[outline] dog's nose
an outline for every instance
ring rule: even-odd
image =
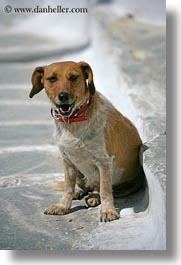
[[[63,103],[67,102],[69,99],[69,94],[66,92],[61,92],[58,96],[59,100]]]

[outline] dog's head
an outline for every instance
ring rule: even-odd
[[[95,88],[93,80],[93,73],[91,68],[89,64],[85,62],[80,62],[78,63],[70,61],[54,63],[47,66],[37,67],[34,71],[32,77],[32,84],[33,86],[29,96],[31,98],[36,94],[40,92],[44,87],[46,92],[46,93],[50,99],[59,111],[63,116],[70,116],[75,110],[79,108],[81,104],[85,102],[85,100],[95,93]]]

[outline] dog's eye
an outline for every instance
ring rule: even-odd
[[[71,75],[69,78],[70,81],[74,81],[78,79],[78,75]]]
[[[57,77],[56,76],[52,76],[47,79],[52,83],[57,81]]]

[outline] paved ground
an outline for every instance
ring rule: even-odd
[[[163,195],[165,188],[165,108],[164,102],[158,100],[165,98],[164,89],[164,82],[158,78],[164,73],[164,47],[158,45],[160,41],[160,33],[156,31],[150,26],[133,21],[127,23],[127,19],[113,20],[108,29],[100,14],[96,18],[100,24],[104,26],[104,33],[107,37],[97,44],[89,49],[65,56],[42,60],[33,62],[5,63],[3,53],[0,54],[0,163],[0,249],[39,249],[44,250],[97,249],[120,249],[124,250],[133,249],[165,249],[165,202]],[[142,135],[148,142],[149,149],[144,156],[144,162],[148,184],[139,192],[124,199],[115,199],[115,204],[122,217],[118,220],[107,224],[99,222],[100,206],[92,209],[86,209],[83,201],[74,200],[71,212],[64,216],[48,216],[43,214],[43,210],[50,204],[56,202],[62,196],[62,192],[54,191],[50,185],[54,180],[62,179],[63,175],[61,161],[52,137],[53,131],[53,122],[50,115],[50,108],[43,91],[31,101],[28,97],[31,86],[30,81],[32,72],[35,66],[54,61],[70,59],[75,61],[86,60],[90,62],[95,72],[95,82],[98,88],[112,100],[119,109],[127,105],[127,109],[122,108],[129,117],[130,112],[138,115],[141,121],[137,123],[137,118],[131,117],[140,129]],[[146,43],[144,43],[145,38],[139,39],[139,32],[137,32],[137,42],[133,43],[129,40],[134,36],[137,25],[145,33],[145,29],[147,33]],[[143,76],[149,92],[147,97],[145,97],[143,86],[139,89]],[[154,50],[145,53],[145,47],[149,46],[150,40],[155,40]],[[121,27],[125,29],[125,24],[129,29],[128,33],[117,30]],[[119,86],[118,78],[123,75],[123,86]],[[154,78],[154,86],[149,84],[151,74]],[[152,54],[159,54],[157,61],[153,60]],[[9,35],[5,41],[9,45],[9,40],[14,35]],[[104,67],[98,65],[99,58],[104,63]],[[27,38],[20,40],[26,47]],[[26,54],[20,52],[23,62]],[[103,33],[99,28],[98,34],[101,38]],[[163,83],[158,93],[159,82]],[[108,64],[112,68],[112,58],[114,63],[111,72]],[[154,70],[160,64],[160,71]],[[1,42],[0,45],[4,47],[6,43]],[[119,94],[119,87],[124,89]],[[119,95],[124,95],[125,102]],[[30,41],[34,43],[33,34]],[[163,35],[160,43],[164,45],[163,39]],[[104,43],[109,49],[105,51]],[[114,95],[112,91],[113,85],[115,89]],[[157,196],[153,196],[156,188]],[[155,101],[156,104],[147,104]],[[114,56],[120,60],[116,61]],[[114,42],[109,42],[109,38]],[[111,75],[107,73],[107,68]],[[144,75],[140,73],[144,70]]]

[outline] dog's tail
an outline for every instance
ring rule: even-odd
[[[58,190],[63,191],[64,189],[64,181],[55,181],[51,183],[51,188],[55,189],[53,190]]]

